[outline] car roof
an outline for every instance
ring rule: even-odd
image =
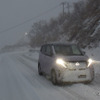
[[[54,45],[77,45],[74,43],[45,43],[47,44],[43,44],[42,46],[46,46],[49,45],[53,46]]]

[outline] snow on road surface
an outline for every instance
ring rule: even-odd
[[[0,100],[100,100],[100,78],[99,80],[100,75],[96,73],[96,77],[94,81],[90,84],[76,84],[61,86],[56,86],[52,85],[51,81],[45,77],[41,76],[38,75],[37,65],[38,61],[38,53],[36,52],[30,52],[26,51],[28,52],[20,52],[0,54]]]

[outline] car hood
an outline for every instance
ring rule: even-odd
[[[84,55],[80,55],[82,56],[57,56],[55,57],[60,58],[66,61],[70,61],[68,62],[74,61],[72,62],[77,61],[87,61],[88,60],[88,56]]]

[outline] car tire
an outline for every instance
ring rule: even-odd
[[[92,80],[93,81],[95,76],[94,69],[94,67],[92,73],[93,71]]]
[[[42,73],[40,64],[38,64],[38,73],[40,76],[44,74]]]
[[[58,84],[57,80],[57,76],[55,71],[53,69],[51,72],[51,80],[53,85],[57,85]]]

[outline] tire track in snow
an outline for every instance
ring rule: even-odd
[[[0,78],[1,81],[0,84],[0,100],[34,100],[32,99],[36,100],[40,100],[40,99],[32,88],[33,88],[32,85],[29,84],[29,83],[22,75],[19,71],[18,68],[18,64],[15,63],[10,56],[6,55],[8,56],[5,56],[3,57],[3,61],[1,63],[3,67],[0,68],[0,71],[2,71],[2,73],[0,73],[0,76],[3,76],[1,77]]]
[[[22,56],[29,60],[33,61],[37,63],[39,61],[37,59],[33,58],[30,57],[24,54]]]

